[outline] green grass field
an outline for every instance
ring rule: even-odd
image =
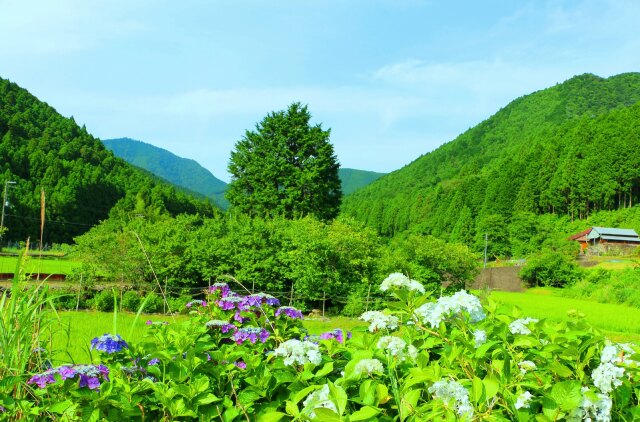
[[[616,341],[640,341],[640,309],[622,305],[606,304],[583,300],[553,296],[553,291],[546,289],[532,289],[526,292],[501,292],[497,291],[491,292],[491,299],[506,305],[516,306],[522,310],[523,315],[538,318],[545,318],[558,321],[568,319],[567,312],[574,310],[585,315],[585,319],[588,323],[604,332],[607,336]]]
[[[29,273],[60,274],[68,274],[75,268],[79,267],[82,263],[64,258],[46,258],[40,259],[37,257],[29,257],[27,260],[26,272]],[[0,273],[14,273],[17,265],[18,258],[13,256],[0,256]]]
[[[523,316],[559,321],[569,319],[567,312],[574,310],[585,315],[585,320],[593,326],[601,330],[613,341],[640,341],[640,309],[620,305],[606,304],[554,296],[551,289],[532,289],[524,293],[491,291],[490,297],[497,302],[509,306],[516,306],[522,310]],[[89,348],[90,340],[105,333],[113,333],[113,313],[83,311],[78,312],[59,312],[59,319],[53,325],[53,336],[43,336],[44,347],[54,351],[53,357],[54,363],[73,362],[88,362],[94,359]],[[156,321],[172,321],[172,317],[163,315],[141,315],[134,325],[135,314],[122,312],[117,314],[117,332],[127,339],[141,339],[147,328],[145,322],[149,319]],[[302,322],[311,334],[317,334],[337,328],[350,331],[359,326],[366,326],[366,323],[353,318],[341,317],[306,319]],[[178,315],[174,320],[184,320],[188,316]]]

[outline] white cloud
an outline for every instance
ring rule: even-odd
[[[111,2],[76,0],[61,0],[57,1],[39,0],[0,0],[0,39],[6,40],[0,46],[0,53],[30,56],[43,54],[47,55],[81,51],[86,50],[100,43],[110,39],[124,37],[132,33],[148,29],[140,21],[126,16],[131,13],[130,3],[122,2],[118,4]]]

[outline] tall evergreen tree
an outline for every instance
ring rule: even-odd
[[[290,218],[312,215],[323,220],[333,219],[338,214],[341,198],[341,186],[338,174],[339,164],[329,141],[330,130],[323,130],[320,124],[311,126],[309,121],[311,117],[307,107],[294,102],[287,110],[269,113],[257,126],[255,131],[246,131],[244,138],[237,142],[231,156],[228,169],[232,176],[226,195],[233,208],[252,216],[273,216],[278,215]]]

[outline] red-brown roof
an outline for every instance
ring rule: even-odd
[[[579,233],[573,235],[569,237],[569,240],[578,240],[583,237],[587,236],[592,230],[594,228],[589,228]]]

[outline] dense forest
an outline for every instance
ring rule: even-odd
[[[569,222],[587,218],[596,212],[631,207],[640,200],[640,73],[627,73],[605,79],[588,74],[575,77],[561,84],[517,99],[488,119],[432,152],[345,198],[342,207],[343,214],[355,217],[384,235],[391,236],[405,231],[426,234],[482,248],[484,233],[489,233],[496,247],[494,255],[508,256],[527,252],[513,249],[509,236],[532,237],[532,229],[551,218],[564,218]]]
[[[15,84],[0,78],[0,182],[3,189],[6,181],[14,181],[7,190],[9,206],[5,210],[5,225],[8,230],[2,240],[24,240],[28,237],[39,239],[41,188],[46,192],[46,209],[45,242],[71,243],[74,238],[113,213],[141,216],[166,214],[197,213],[211,215],[216,211],[211,204],[196,199],[178,191],[173,187],[117,158],[84,128],[77,125],[73,118],[64,118],[54,109]]]

